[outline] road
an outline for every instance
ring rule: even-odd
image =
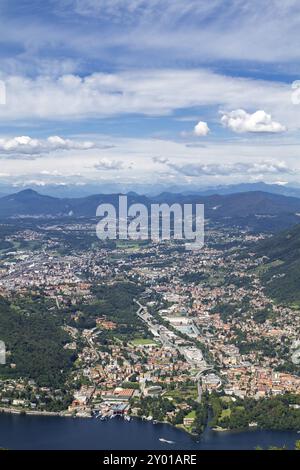
[[[164,347],[165,346],[170,347],[176,349],[180,354],[184,356],[188,363],[193,367],[198,367],[199,365],[189,358],[183,348],[172,343],[168,337],[168,333],[169,334],[176,338],[176,335],[172,331],[168,330],[165,326],[154,323],[152,315],[148,311],[146,307],[142,305],[139,301],[135,299],[136,303],[139,307],[137,314],[141,320],[145,322],[150,330],[156,335]],[[197,402],[201,402],[202,396],[202,389],[201,376],[209,370],[213,370],[213,366],[207,364],[203,358],[202,366],[195,376],[194,379],[197,384],[198,398]],[[194,347],[200,351],[200,349],[195,346]],[[177,337],[179,340],[180,338],[178,335]]]

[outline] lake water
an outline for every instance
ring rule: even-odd
[[[285,446],[292,449],[296,440],[300,439],[300,435],[295,432],[265,431],[230,432],[214,432],[208,428],[201,437],[196,439],[191,437],[186,433],[164,424],[153,424],[149,422],[134,420],[127,422],[117,418],[103,422],[97,419],[89,419],[31,416],[0,414],[0,447],[11,449],[51,449],[120,450],[151,450],[172,449],[176,450],[241,449],[254,449],[258,445],[266,448],[271,445]],[[174,444],[161,443],[158,438],[163,438],[174,442]]]

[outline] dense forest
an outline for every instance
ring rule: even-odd
[[[76,357],[68,350],[64,350],[64,345],[70,341],[70,336],[61,328],[66,323],[81,329],[95,327],[97,317],[105,317],[115,322],[116,328],[112,331],[102,331],[98,338],[99,342],[105,344],[106,340],[111,336],[126,340],[147,335],[145,326],[136,315],[137,306],[134,302],[134,298],[139,296],[143,289],[135,284],[118,282],[110,285],[99,285],[92,288],[95,300],[89,304],[84,303],[58,311],[53,301],[39,295],[16,298],[10,302],[0,297],[0,339],[5,342],[7,351],[7,364],[1,367],[1,378],[25,377],[35,380],[38,385],[43,386],[62,387]]]
[[[258,427],[262,429],[279,430],[289,430],[298,431],[300,428],[300,399],[299,395],[287,394],[281,396],[261,399],[257,400],[250,398],[243,400],[238,399],[234,402],[225,398],[214,395],[210,398],[210,402],[213,412],[213,417],[211,425],[231,429],[241,429],[248,428],[250,423],[256,423]]]
[[[291,229],[283,232],[271,238],[266,240],[254,248],[257,255],[264,258],[264,269],[262,269],[262,279],[270,296],[280,302],[294,304],[297,306],[300,304],[300,225],[297,225]]]
[[[61,327],[61,319],[48,309],[54,308],[44,298],[36,297],[34,298],[16,299],[12,303],[0,298],[0,339],[5,342],[7,351],[7,364],[2,366],[0,372],[2,378],[8,378],[21,377],[33,379],[39,386],[49,386],[59,388],[64,384],[68,371],[71,367],[74,359],[73,355],[62,347],[70,340]]]
[[[92,292],[95,298],[93,302],[86,304],[82,303],[74,308],[77,314],[75,319],[70,324],[80,328],[91,328],[96,326],[96,319],[100,317],[104,317],[116,323],[116,328],[111,332],[107,331],[102,332],[99,339],[113,335],[126,340],[147,335],[147,330],[144,323],[140,320],[136,314],[138,306],[134,301],[135,298],[139,298],[144,289],[139,285],[129,282],[117,282],[112,284],[103,284],[97,285],[92,288]]]

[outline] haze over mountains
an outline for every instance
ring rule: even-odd
[[[132,192],[127,193],[128,201],[128,206],[134,203],[141,203],[149,207],[151,203],[184,204],[192,204],[201,203],[205,205],[205,217],[213,222],[221,223],[229,228],[238,227],[256,232],[268,232],[276,235],[256,245],[250,250],[260,257],[264,257],[264,266],[262,271],[263,281],[271,296],[281,302],[300,303],[300,198],[292,197],[260,191],[249,191],[239,193],[206,195],[165,192],[157,196],[149,197]],[[118,209],[119,194],[98,194],[77,198],[60,198],[40,194],[32,189],[28,189],[0,198],[0,220],[20,220],[27,217],[52,218],[62,220],[73,220],[77,218],[94,218],[99,204],[104,203],[111,203]]]
[[[300,186],[296,184],[291,184],[279,183],[269,184],[264,182],[232,184],[228,185],[205,186],[201,186],[193,184],[187,185],[176,184],[170,185],[159,183],[147,184],[135,183],[134,186],[131,184],[124,184],[112,182],[91,183],[80,185],[70,183],[66,184],[48,184],[40,185],[33,182],[28,186],[17,187],[10,185],[0,184],[0,197],[18,192],[19,191],[30,188],[44,195],[62,198],[80,198],[97,194],[104,194],[127,193],[131,191],[151,197],[155,196],[163,192],[178,193],[185,195],[201,195],[205,196],[218,194],[222,195],[254,191],[260,191],[294,197],[300,197]]]
[[[300,222],[300,198],[291,197],[259,191],[251,191],[242,193],[205,195],[191,194],[177,194],[166,192],[154,197],[148,197],[132,192],[128,193],[128,205],[135,203],[141,203],[148,206],[152,203],[204,204],[206,218],[224,223],[243,226],[255,230],[278,231],[296,224]],[[32,189],[29,189],[0,198],[0,218],[37,217],[95,217],[97,206],[102,203],[110,203],[118,207],[119,194],[99,194],[78,198],[60,198],[42,195]]]

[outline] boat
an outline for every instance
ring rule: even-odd
[[[175,444],[175,442],[173,441],[168,440],[163,438],[159,438],[159,441],[164,443],[171,444]]]
[[[131,421],[131,417],[127,415],[125,415],[124,418],[124,420],[130,422]]]

